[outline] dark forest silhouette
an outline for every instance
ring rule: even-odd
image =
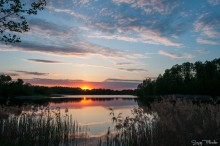
[[[164,74],[162,75],[160,74],[156,80],[148,79],[144,80],[143,83],[139,84],[138,87],[137,91],[138,95],[142,97],[150,95],[156,95],[177,94],[198,95],[204,95],[219,96],[220,94],[220,58],[210,61],[202,62],[198,61],[194,63],[192,63],[186,62],[181,65],[175,65],[170,69],[166,69]]]
[[[12,98],[16,96],[24,96],[39,95],[50,96],[53,94],[62,94],[81,95],[128,95],[134,95],[136,91],[132,90],[118,90],[104,89],[100,89],[84,90],[80,88],[60,87],[52,87],[38,86],[34,86],[29,83],[23,83],[25,82],[21,79],[18,79],[14,81],[12,79],[9,75],[0,75],[0,96],[1,96],[7,99],[8,98]]]

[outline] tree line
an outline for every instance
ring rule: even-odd
[[[200,61],[198,61],[194,63],[186,62],[180,65],[177,64],[173,66],[169,69],[166,69],[164,74],[163,75],[159,75],[156,80],[148,79],[144,80],[141,84],[139,84],[137,88],[137,92],[138,96],[142,97],[150,95],[158,95],[173,94],[204,95],[219,96],[220,94],[220,58],[209,61],[205,61],[204,63]]]
[[[0,97],[8,98],[12,98],[16,96],[24,96],[39,95],[50,96],[54,94],[62,94],[81,95],[134,95],[136,91],[132,90],[118,90],[104,89],[100,89],[84,90],[80,88],[62,87],[57,87],[59,86],[54,87],[38,86],[34,86],[29,83],[25,83],[22,79],[12,80],[12,78],[8,75],[0,75]]]

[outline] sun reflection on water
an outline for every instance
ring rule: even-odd
[[[87,97],[83,97],[83,98],[80,102],[80,104],[85,105],[92,104],[92,100],[90,99],[85,98]]]

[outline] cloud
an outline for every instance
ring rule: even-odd
[[[124,79],[120,79],[111,78],[107,79],[103,82],[136,82],[140,83],[143,81],[141,80],[134,80]]]
[[[130,68],[117,68],[120,70],[130,72],[146,72],[147,70],[146,69],[142,69]]]
[[[80,0],[75,2],[79,3],[77,4],[85,4],[90,2],[92,0]]]
[[[209,54],[211,52],[209,50],[205,49],[199,49],[196,51],[200,54]]]
[[[141,67],[145,68],[146,66],[146,64],[145,63],[135,62],[117,62],[119,63],[115,63],[115,66],[119,68],[132,67],[136,67],[143,68]],[[146,57],[148,55],[147,53]]]
[[[55,86],[71,86],[75,84],[77,81],[77,83],[80,82],[85,82],[82,80],[77,80],[61,79],[55,79],[39,78],[35,78],[31,79],[24,79],[25,81],[26,82],[37,85],[43,85],[48,86],[46,85]]]
[[[65,62],[54,61],[50,60],[36,59],[27,59],[27,61],[29,61],[39,63],[52,64],[62,64]]]
[[[120,62],[115,64],[117,65],[115,66],[121,66],[134,65],[134,63],[128,62]]]
[[[130,58],[143,57],[143,55],[142,54],[134,53],[128,53],[120,51],[115,49],[111,49],[107,47],[105,47],[88,42],[84,39],[80,39],[80,37],[82,37],[77,29],[58,25],[51,22],[47,22],[46,20],[40,19],[30,19],[30,24],[34,33],[30,33],[29,32],[28,37],[33,37],[32,35],[36,33],[38,38],[34,41],[30,41],[24,40],[20,43],[12,44],[10,44],[4,48],[0,48],[0,50],[19,50],[26,51],[43,53],[62,56],[76,56],[97,55],[102,55],[102,56],[115,58],[116,57],[126,57]],[[54,37],[60,37],[63,39],[54,39]],[[40,43],[38,39],[43,39],[41,42]],[[49,38],[45,41],[45,37]],[[66,37],[71,37],[71,41],[70,38],[64,38]],[[47,36],[50,35],[49,37]]]
[[[177,38],[181,33],[185,32],[185,30],[188,25],[184,23],[176,24],[169,24],[174,22],[171,21],[173,20],[155,20],[153,25],[152,23],[146,22],[145,26],[141,24],[146,20],[142,20],[139,15],[135,23],[131,22],[127,24],[122,24],[115,22],[113,25],[111,22],[95,21],[89,26],[96,30],[98,28],[99,32],[94,33],[88,36],[88,37],[95,38],[99,38],[106,39],[123,41],[132,42],[140,42],[148,44],[152,44],[170,46],[180,47],[184,45],[182,44],[174,41],[171,39]],[[129,16],[122,16],[125,22],[128,18],[129,20]],[[125,15],[127,14],[123,14],[121,15]],[[146,19],[150,19],[148,18],[146,17]],[[176,37],[171,37],[174,36]]]
[[[210,4],[216,6],[214,5],[219,5],[220,4],[220,0],[208,0],[208,1]]]
[[[214,41],[200,38],[199,38],[195,40],[197,41],[196,42],[200,44],[214,45],[219,45],[219,43]]]
[[[216,38],[220,36],[220,13],[215,13],[212,12],[208,13],[202,13],[197,21],[193,24],[194,26],[195,31],[197,32],[201,32],[201,34],[210,38]]]
[[[35,52],[44,53],[53,55],[66,56],[78,56],[95,55],[99,55],[107,57],[115,58],[120,57],[134,58],[139,57],[143,57],[143,55],[141,54],[133,53],[128,53],[112,49],[98,45],[86,42],[72,42],[74,43],[63,45],[65,44],[55,45],[47,45],[39,43],[24,41],[23,42],[14,44],[10,44],[11,46],[11,48],[9,49],[17,50]]]
[[[124,41],[131,42],[140,42],[148,44],[159,45],[171,46],[176,47],[180,47],[184,46],[180,41],[180,35],[185,34],[191,31],[193,25],[196,32],[199,32],[203,35],[210,37],[219,37],[220,33],[220,27],[219,14],[217,10],[216,6],[211,6],[203,11],[199,8],[205,3],[203,2],[199,3],[194,10],[192,10],[190,2],[183,2],[180,0],[148,0],[150,1],[142,0],[114,0],[106,2],[100,1],[95,1],[86,0],[82,1],[77,1],[72,4],[70,2],[68,3],[69,7],[63,7],[61,4],[57,5],[50,6],[49,9],[54,12],[66,14],[76,19],[85,26],[91,30],[95,30],[103,32],[101,34],[92,34],[88,37],[107,39]],[[211,4],[215,5],[218,4],[219,0],[206,0]],[[95,6],[95,4],[101,5],[99,7]],[[210,11],[211,8],[215,8],[214,10]],[[198,18],[195,22],[194,23],[195,18]],[[63,4],[68,5],[64,3],[63,1]],[[198,13],[200,16],[198,17]]]
[[[14,72],[21,73],[28,75],[33,75],[42,76],[46,76],[50,74],[51,73],[47,73],[35,72],[24,71],[18,70],[14,70]]]
[[[124,36],[120,35],[104,35],[100,33],[95,33],[91,35],[87,36],[93,38],[100,38],[104,39],[117,40],[131,42],[139,42],[149,44],[162,45],[169,46],[180,47],[184,45],[181,43],[174,42],[169,39],[165,37],[158,31],[151,30],[144,27],[135,27],[137,26],[128,28],[127,29],[133,32],[133,37]]]
[[[128,89],[136,89],[137,87],[140,82],[135,81],[137,80],[123,81],[119,81],[119,80],[114,82],[112,79],[112,81],[94,82],[80,80],[76,80],[60,79],[56,79],[38,78],[34,78],[32,79],[24,79],[25,82],[30,83],[34,85],[49,86],[57,86],[74,87],[81,87],[85,85],[91,87],[91,88],[100,89],[98,88],[107,89],[115,89],[119,90]]]
[[[29,20],[30,29],[31,30],[23,35],[25,35],[31,38],[34,37],[36,41],[37,39],[38,41],[40,40],[43,42],[47,41],[47,42],[51,41],[58,42],[63,42],[61,41],[67,42],[71,40],[76,40],[80,38],[78,37],[82,37],[78,34],[82,34],[81,29],[78,29],[78,27],[72,26],[71,27],[65,24],[59,23],[54,23],[50,21],[42,19],[33,18]],[[48,40],[45,40],[46,39]]]
[[[132,7],[134,8],[138,8],[142,10],[148,14],[153,13],[157,13],[155,12],[162,14],[166,14],[170,13],[176,8],[179,1],[173,0],[151,0],[147,1],[141,0],[142,1],[136,0],[113,0],[114,3],[119,4],[124,3],[128,4]]]
[[[90,18],[85,15],[75,12],[73,9],[71,9],[57,8],[56,6],[56,8],[52,6],[49,6],[48,9],[54,12],[61,13],[65,13],[69,15],[73,16],[78,19],[80,20],[89,21]]]
[[[107,35],[109,36],[105,35],[99,35],[95,34],[97,35],[92,35],[87,37],[96,38],[100,38],[112,40],[117,40],[131,42],[137,42],[139,41],[135,38],[128,37],[124,36],[114,35]]]
[[[91,67],[98,68],[102,68],[115,69],[114,67],[106,66],[93,64],[89,64],[77,63],[72,63],[77,66],[86,68]]]
[[[174,42],[165,37],[163,37],[160,33],[160,32],[144,28],[140,28],[134,27],[132,28],[140,33],[138,34],[141,39],[144,43],[155,44],[160,45],[158,44],[162,45],[169,46],[179,47],[183,46],[183,44]]]
[[[92,34],[88,37],[99,38],[117,40],[123,41],[134,42],[140,42],[144,43],[179,47],[183,44],[175,42],[170,39],[170,38],[174,39],[170,36],[177,36],[185,32],[186,28],[190,25],[187,22],[181,19],[177,22],[173,21],[176,17],[180,17],[176,14],[182,13],[178,11],[173,14],[169,13],[169,17],[163,18],[163,14],[177,7],[177,5],[180,5],[180,1],[172,0],[161,0],[147,1],[125,0],[115,0],[113,5],[111,2],[104,3],[100,1],[98,3],[103,7],[95,7],[91,5],[73,5],[73,8],[68,9],[66,8],[59,8],[59,6],[51,6],[49,9],[55,12],[60,13],[64,13],[68,15],[73,16],[86,26],[88,29],[100,31],[104,34]],[[147,13],[141,13],[137,8],[143,9],[149,12]],[[76,10],[79,8],[87,10],[91,13],[86,13],[86,11],[80,11]],[[158,15],[153,13],[153,11],[161,13]],[[119,5],[123,3],[126,3],[130,5]],[[142,29],[133,30],[134,27]],[[132,37],[127,35],[132,34]],[[156,9],[150,12],[154,8]],[[120,10],[124,8],[124,11]]]
[[[194,23],[194,27],[197,32],[199,32],[200,31],[203,35],[208,37],[211,38],[218,36],[219,36],[219,32],[215,31],[215,30],[214,26],[213,26],[209,24],[205,24],[205,22],[201,22],[197,21],[199,22]]]
[[[4,75],[15,76],[19,76],[19,74],[15,73],[10,73],[6,72],[8,73],[2,72],[0,72],[0,75]]]
[[[184,53],[180,54],[182,53],[176,53],[166,52],[162,50],[160,50],[159,53],[161,55],[167,56],[175,59],[180,58],[193,58],[194,56],[195,55]]]
[[[30,19],[29,24],[32,32],[35,31],[40,31],[47,34],[54,35],[60,35],[65,36],[65,33],[66,35],[69,31],[68,30],[70,29],[66,27],[68,26],[61,26],[51,22],[49,22],[43,19],[39,19],[35,18],[36,19]]]

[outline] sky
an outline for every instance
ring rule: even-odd
[[[79,87],[84,88],[93,88],[128,89],[133,89],[146,78],[150,78],[155,79],[159,74],[163,74],[165,70],[170,68],[174,65],[189,62],[212,60],[220,57],[220,0],[115,0],[48,0],[47,5],[44,10],[33,16],[26,16],[28,23],[30,27],[30,31],[18,35],[21,39],[22,43],[5,44],[0,42],[0,74],[7,74],[13,77],[13,79],[21,78],[34,85]]]

